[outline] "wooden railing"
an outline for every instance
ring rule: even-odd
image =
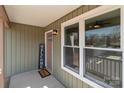
[[[105,83],[113,87],[122,87],[122,62],[121,60],[117,60],[106,58],[95,56],[89,56],[87,55],[85,59],[85,70],[86,74],[87,74],[93,78]]]

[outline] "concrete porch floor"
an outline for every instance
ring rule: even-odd
[[[11,77],[10,82],[9,88],[64,88],[64,86],[58,81],[54,78],[55,77],[51,75],[47,77],[43,78],[41,78],[41,77],[37,71],[28,71],[30,72],[25,72]]]

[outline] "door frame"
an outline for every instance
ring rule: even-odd
[[[46,31],[45,34],[45,65],[47,69],[47,34],[53,32],[53,30],[48,30],[50,31]],[[52,64],[51,62],[52,66],[52,70],[51,73],[53,73],[53,34],[52,37],[52,56],[51,54],[52,58],[52,62],[51,60]]]

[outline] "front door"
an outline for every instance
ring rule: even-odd
[[[53,42],[52,31],[49,31],[45,33],[45,49],[46,57],[45,55],[46,62],[46,66],[49,71],[52,72],[52,54],[53,50],[52,52],[53,46]]]

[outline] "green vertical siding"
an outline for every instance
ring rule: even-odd
[[[56,36],[54,36],[53,43],[53,52],[54,50],[53,55],[53,73],[57,79],[67,87],[82,88],[82,87],[84,88],[88,88],[92,87],[78,79],[67,72],[61,69],[61,23],[62,23],[77,16],[86,12],[99,6],[97,5],[85,5],[87,6],[82,6],[78,8],[70,13],[66,15],[52,23],[47,26],[46,26],[45,30],[47,31],[52,29],[55,28],[53,29],[58,29],[58,35]]]
[[[8,28],[6,32],[5,33],[5,46],[6,50],[5,52],[6,54],[5,59],[6,63],[5,68],[6,68],[5,72],[7,78],[8,77],[16,74],[19,73],[31,70],[34,70],[38,68],[38,55],[39,43],[44,43],[44,28],[31,26],[27,25],[19,24],[15,23],[11,23],[11,26],[9,30]]]

